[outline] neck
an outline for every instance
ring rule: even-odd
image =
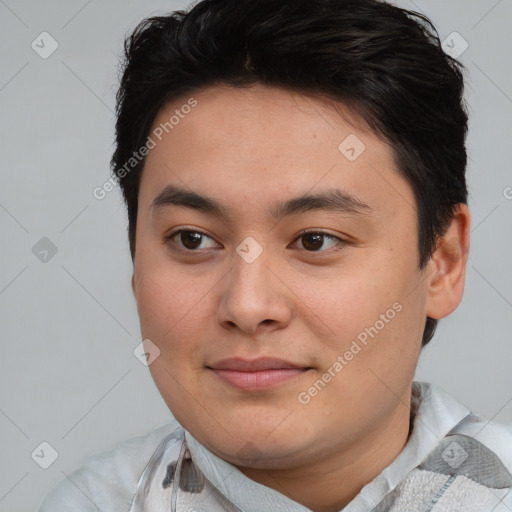
[[[239,467],[240,471],[253,480],[275,490],[315,512],[337,512],[343,509],[360,491],[364,486],[370,482],[392,463],[402,450],[408,439],[410,414],[404,403],[410,403],[410,390],[384,424],[381,423],[363,437],[326,457],[289,469],[259,469]]]

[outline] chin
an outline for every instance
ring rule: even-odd
[[[272,435],[262,434],[261,430],[255,431],[251,429],[245,431],[239,427],[236,437],[231,437],[227,434],[214,438],[210,436],[196,436],[191,432],[195,439],[220,458],[236,466],[257,469],[282,469],[289,468],[295,465],[300,465],[301,460],[306,458],[303,443],[297,445],[297,438],[286,432],[282,432],[278,435]]]

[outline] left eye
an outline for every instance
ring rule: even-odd
[[[302,239],[302,245],[304,249],[310,252],[323,252],[327,249],[329,249],[343,243],[343,240],[333,235],[321,232],[305,232],[296,237],[296,242]],[[325,241],[327,240],[330,242],[326,248],[325,246]]]

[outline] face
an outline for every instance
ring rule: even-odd
[[[163,107],[154,122],[155,145],[149,152],[140,184],[133,283],[143,337],[149,352],[160,353],[149,367],[158,389],[175,417],[200,443],[225,460],[244,467],[279,468],[298,466],[305,460],[319,460],[355,444],[406,413],[427,312],[425,274],[418,269],[417,212],[412,190],[398,172],[390,148],[344,107],[284,90],[257,86],[245,90],[218,85],[193,95],[195,107],[187,110],[188,97]],[[161,128],[178,109],[183,114],[167,133]]]

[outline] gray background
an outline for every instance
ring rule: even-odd
[[[12,512],[34,510],[48,491],[93,453],[104,451],[123,440],[151,430],[169,421],[171,417],[146,368],[132,353],[141,340],[135,306],[130,287],[131,265],[126,234],[126,219],[119,191],[111,191],[103,201],[95,200],[91,191],[108,179],[113,137],[113,114],[119,56],[124,35],[144,17],[186,7],[188,1],[26,1],[0,0],[0,53],[1,165],[0,214],[2,240],[0,275],[0,307],[2,340],[0,414],[1,449],[0,510]],[[512,422],[512,274],[511,267],[512,199],[511,147],[512,73],[510,64],[512,0],[403,0],[399,5],[427,13],[438,27],[442,40],[456,31],[470,44],[460,58],[469,68],[467,95],[471,118],[468,146],[470,160],[468,172],[473,220],[472,243],[465,296],[459,310],[440,323],[435,339],[422,355],[417,378],[439,384],[476,412],[502,422]],[[30,456],[43,440],[51,444],[60,456],[44,471]],[[60,46],[45,60],[30,45],[46,30]],[[42,262],[31,249],[45,236],[58,248]]]

